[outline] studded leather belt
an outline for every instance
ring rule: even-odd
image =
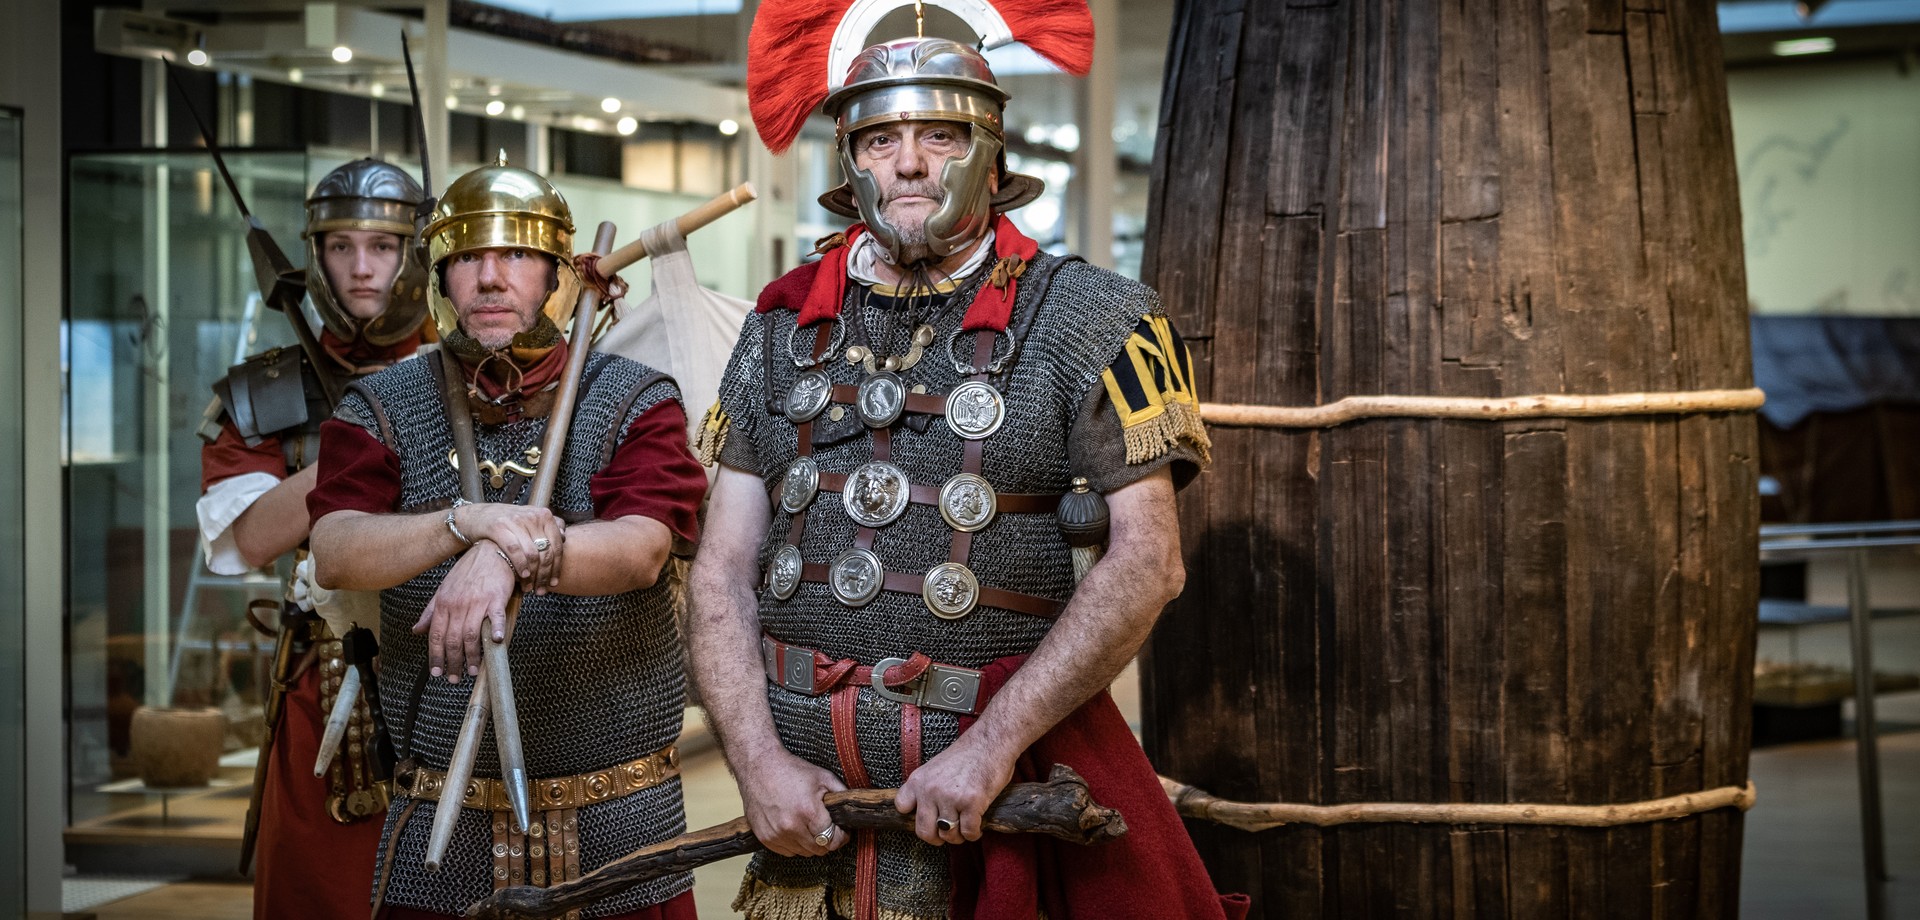
[[[534,780],[530,784],[534,808],[542,810],[572,809],[618,799],[657,785],[680,774],[678,747],[670,746],[661,751],[606,769],[571,776]],[[446,780],[443,772],[417,767],[410,770],[403,767],[395,778],[399,791],[415,798],[436,801],[442,797]],[[499,779],[475,778],[469,784],[461,803],[462,807],[497,812],[512,811],[504,785]]]

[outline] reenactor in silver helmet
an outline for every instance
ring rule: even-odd
[[[370,157],[341,165],[322,178],[306,201],[306,292],[322,322],[312,353],[300,347],[274,348],[233,367],[219,383],[202,431],[203,494],[197,505],[209,569],[231,576],[269,565],[289,552],[297,553],[296,573],[278,623],[274,678],[266,699],[268,730],[256,772],[256,794],[248,814],[243,864],[256,855],[255,916],[343,915],[362,906],[389,794],[386,765],[380,762],[373,711],[362,700],[352,707],[339,753],[315,776],[323,727],[353,664],[344,642],[353,626],[378,627],[359,597],[313,591],[305,545],[308,533],[305,499],[315,480],[319,427],[334,411],[328,396],[343,382],[371,374],[416,353],[427,311],[425,275],[413,255],[413,212],[424,194],[409,173]],[[371,655],[371,637],[356,642],[358,652]],[[295,302],[289,318],[306,323]]]
[[[1006,216],[1043,192],[1041,181],[1006,168],[1004,110],[1008,95],[973,44],[929,36],[858,45],[897,3],[856,4],[843,20],[817,1],[763,0],[750,39],[748,95],[762,138],[778,153],[818,104],[832,120],[845,183],[820,201],[856,223],[821,243],[822,257],[773,282],[746,323],[696,449],[720,466],[689,587],[692,675],[739,783],[750,825],[769,851],[753,858],[735,907],[752,920],[796,917],[1096,916],[1222,917],[1224,908],[1143,754],[1105,692],[1184,581],[1173,495],[1208,462],[1187,351],[1151,290],[1118,274],[1045,252]],[[1011,780],[1041,780],[1053,761],[1083,772],[1098,795],[1123,800],[1129,835],[1099,848],[1097,868],[1080,848],[982,838],[982,812]],[[1093,39],[1085,3],[930,2],[963,16],[990,45],[1020,40],[1070,70],[1084,70]],[[915,817],[914,833],[839,829],[822,803],[823,793],[848,787],[897,788],[897,809]],[[792,49],[828,48],[826,67]]]

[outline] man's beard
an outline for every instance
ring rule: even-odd
[[[511,345],[517,336],[528,330],[523,329],[513,330],[501,328],[489,328],[476,333],[466,330],[472,339],[488,350],[499,351]],[[516,317],[525,315],[516,305],[504,300],[492,298],[482,298],[475,303],[474,310],[484,306],[499,307],[506,307],[513,310]]]
[[[929,261],[934,258],[928,243],[926,221],[946,202],[947,191],[935,181],[913,182],[903,182],[896,186],[881,205],[881,211],[894,230],[898,241],[898,251],[893,253],[896,264],[909,266]],[[910,195],[923,197],[933,202],[932,207],[903,217],[896,217],[891,206],[894,200]]]

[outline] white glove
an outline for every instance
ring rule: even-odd
[[[343,637],[355,625],[367,628],[374,633],[377,641],[380,630],[380,609],[378,592],[327,589],[315,583],[313,560],[310,555],[298,563],[290,589],[291,598],[301,609],[315,612],[327,623],[334,636]]]

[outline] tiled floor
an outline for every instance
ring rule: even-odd
[[[1754,753],[1751,772],[1761,797],[1748,818],[1743,875],[1742,915],[1749,920],[1833,920],[1866,916],[1854,751],[1851,741],[1827,741],[1762,749]],[[1895,880],[1887,886],[1888,919],[1920,920],[1920,800],[1920,692],[1881,697],[1883,775],[1889,868]],[[171,885],[95,909],[100,920],[223,920],[249,917],[249,889],[245,884],[196,881]],[[721,823],[740,814],[737,793],[721,759],[711,753],[691,759],[685,773],[689,825],[696,828]],[[702,917],[732,916],[729,906],[740,879],[745,857],[710,866],[696,873],[696,897]]]

